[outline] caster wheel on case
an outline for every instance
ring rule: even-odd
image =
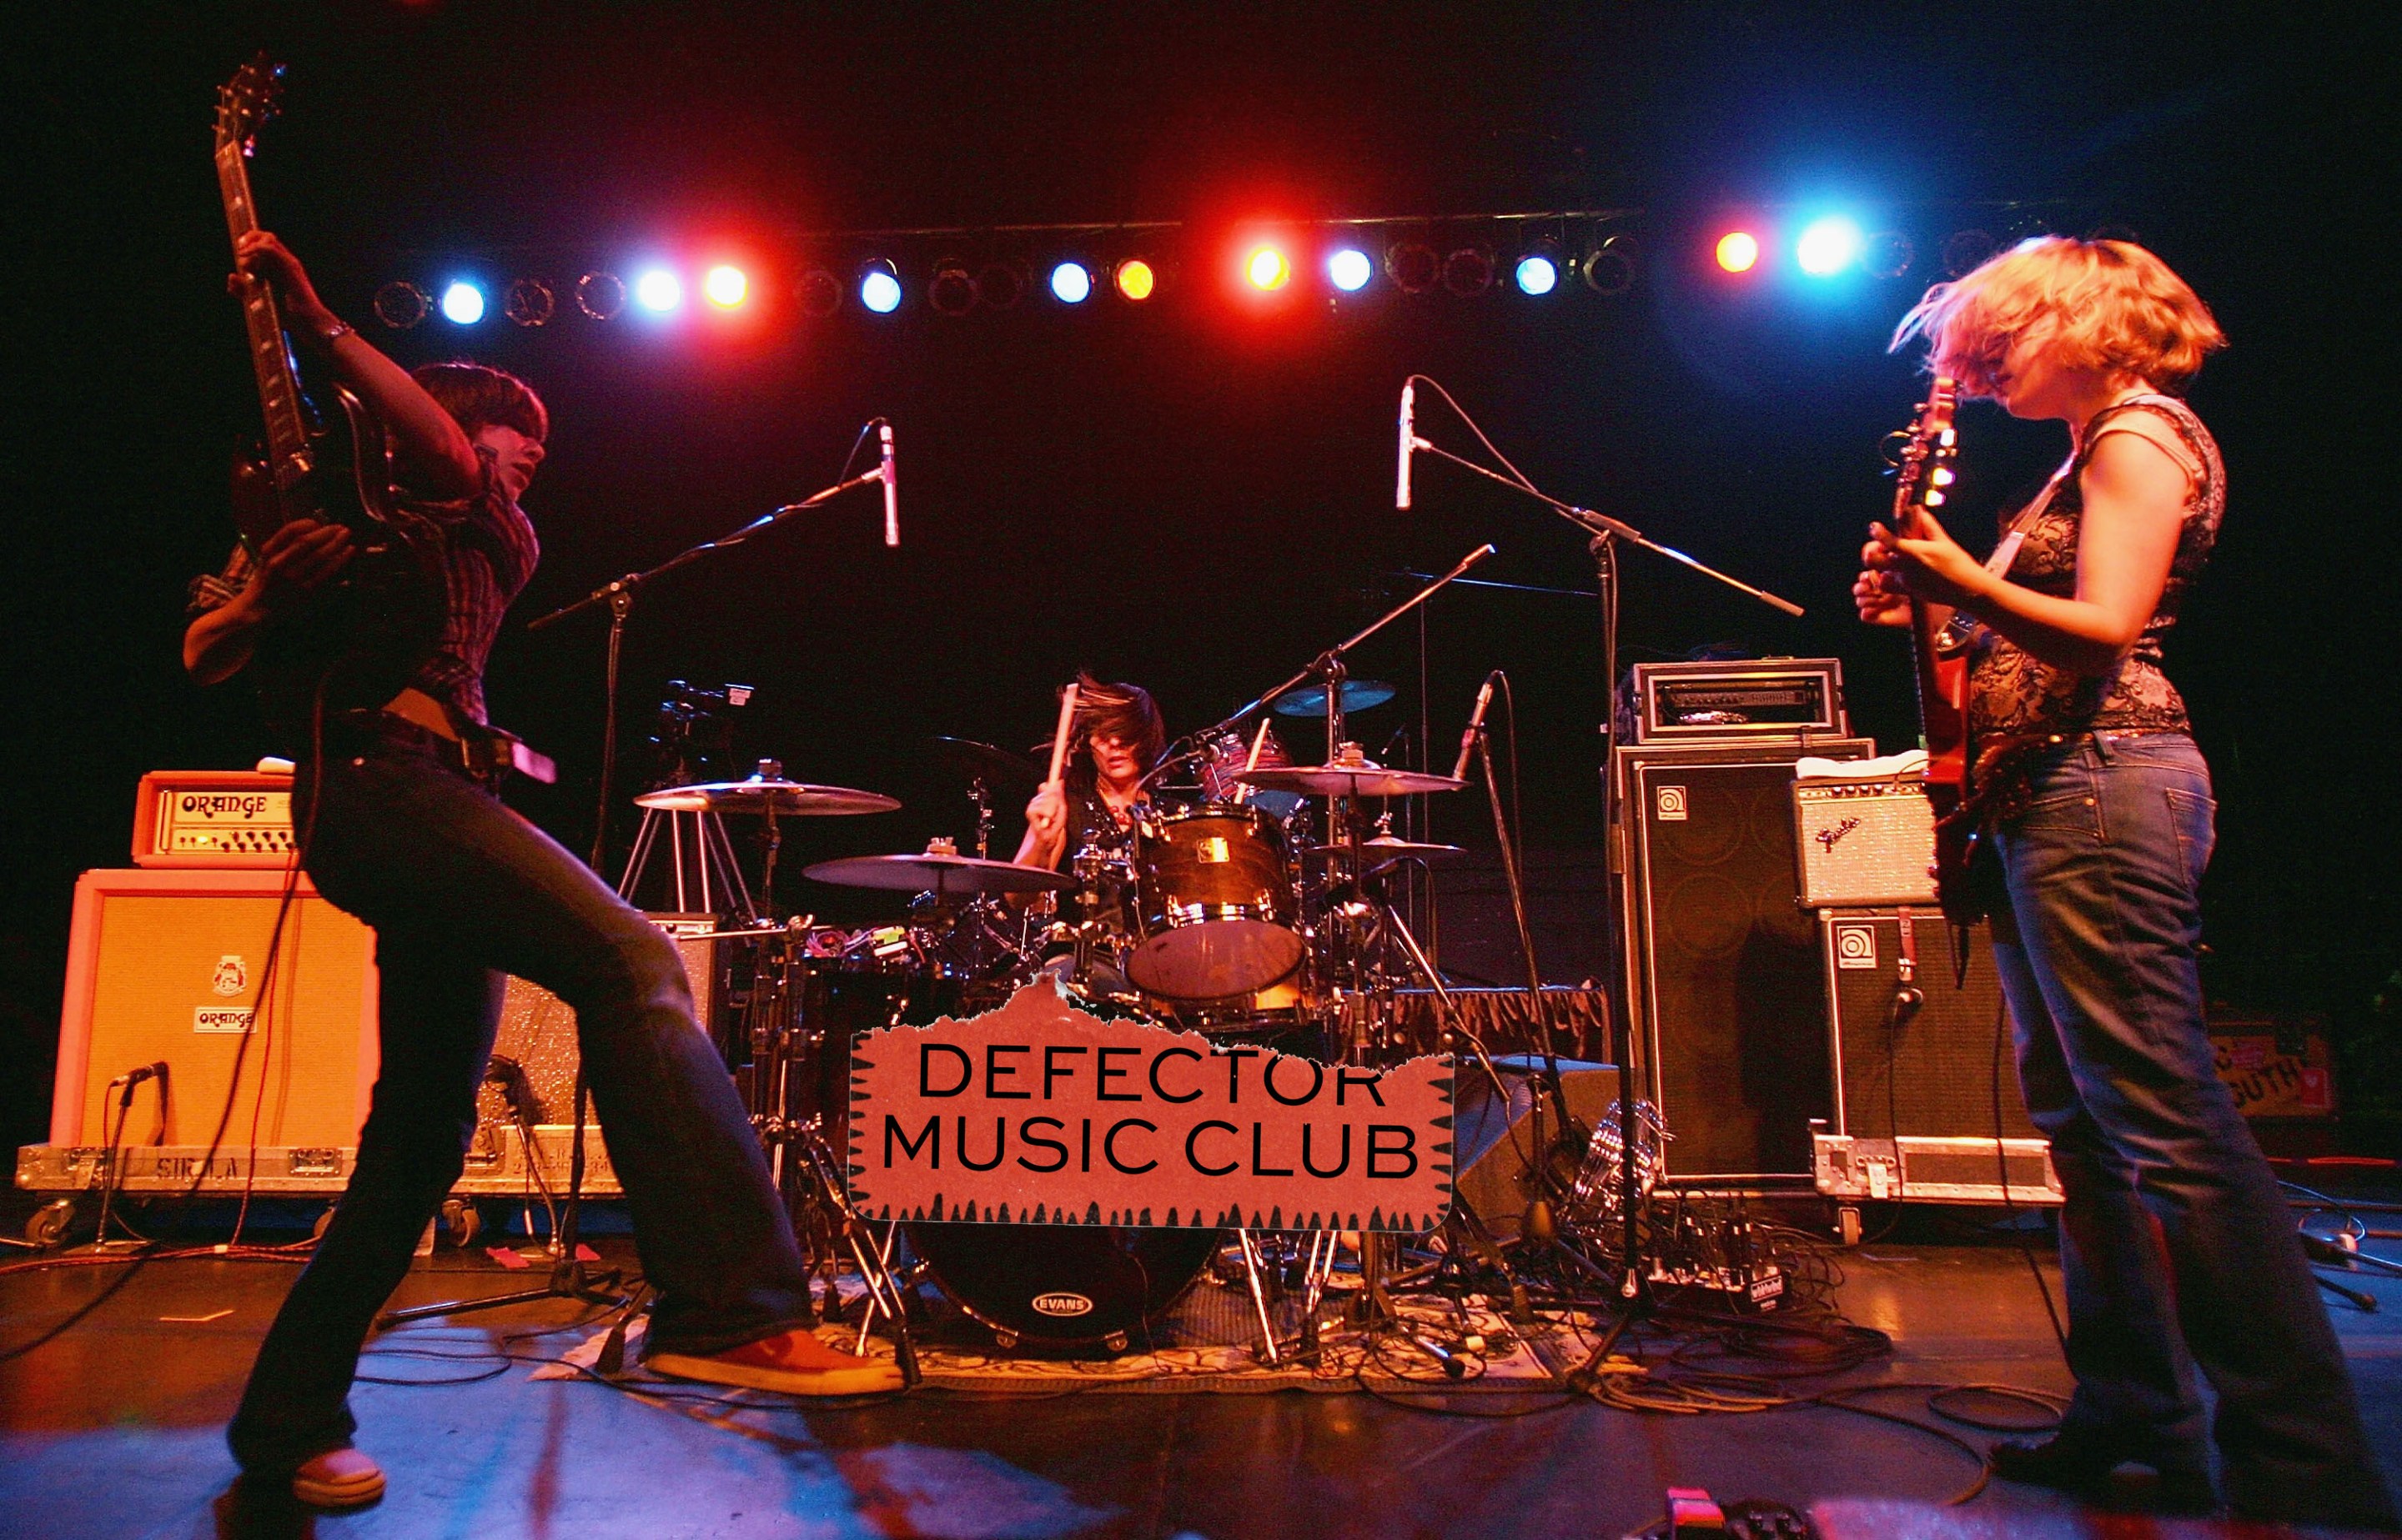
[[[58,1198],[41,1205],[26,1220],[23,1231],[25,1240],[36,1248],[48,1249],[62,1244],[76,1219],[76,1205],[71,1198]]]

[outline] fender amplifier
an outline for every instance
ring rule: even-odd
[[[1882,778],[1873,780],[1796,780],[1793,790],[1801,904],[1805,907],[1933,904],[1937,898],[1932,870],[1936,855],[1933,811],[1921,778]]]

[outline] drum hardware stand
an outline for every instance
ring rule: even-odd
[[[816,1197],[836,1219],[841,1242],[849,1252],[867,1289],[866,1308],[863,1311],[857,1351],[863,1351],[874,1321],[880,1313],[890,1324],[896,1359],[905,1388],[914,1388],[920,1382],[921,1373],[908,1320],[904,1283],[890,1264],[899,1226],[890,1226],[881,1243],[877,1242],[835,1174],[829,1149],[814,1128],[797,1132],[804,1164],[815,1178]]]
[[[1616,636],[1619,609],[1618,573],[1613,539],[1638,546],[1682,565],[1797,618],[1804,613],[1802,607],[1715,570],[1680,551],[1657,543],[1622,520],[1546,495],[1514,472],[1507,476],[1414,435],[1408,448],[1444,460],[1542,503],[1588,533],[1603,623],[1603,673],[1614,704],[1602,722],[1606,797],[1606,826],[1616,838],[1622,801],[1615,750]],[[1607,1006],[1621,1078],[1622,1190],[1627,1194],[1622,1244],[1620,1292],[1628,1308],[1579,1374],[1598,1365],[1637,1313],[1648,1313],[1650,1297],[1640,1253],[1640,1203],[1636,1202],[1638,1124],[1633,1081],[1631,1001],[1625,1000],[1622,942],[1614,909],[1605,905],[1605,951],[1616,986]],[[1467,416],[1434,381],[1428,380],[1465,420]],[[1551,1066],[1554,1089],[1558,1086],[1555,1061]],[[1561,1247],[1567,1254],[1584,1260],[1572,1247]],[[1491,764],[1487,755],[1486,771],[1490,787]],[[1549,1030],[1543,1037],[1548,1058]]]

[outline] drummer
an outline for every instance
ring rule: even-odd
[[[1142,780],[1165,752],[1166,738],[1163,718],[1150,692],[1130,683],[1103,681],[1081,671],[1062,776],[1042,786],[1026,808],[1028,828],[1015,859],[1017,863],[1057,872],[1066,857],[1088,846],[1107,850],[1124,847],[1143,794]]]

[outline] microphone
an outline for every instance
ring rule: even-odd
[[[889,549],[899,545],[899,532],[897,516],[897,485],[895,464],[893,433],[889,422],[879,424],[885,524],[885,543]]]
[[[1409,510],[1412,506],[1411,472],[1415,438],[1414,426],[1415,407],[1415,380],[1404,383],[1400,407],[1395,505],[1397,510]]]
[[[165,1062],[161,1061],[142,1066],[112,1079],[109,1083],[112,1087],[123,1087],[129,1091],[145,1080],[167,1076],[169,1067]]]
[[[1465,779],[1476,739],[1483,728],[1494,687],[1493,676],[1488,673],[1477,695],[1470,722],[1463,732],[1459,752],[1451,778],[1456,780]]]

